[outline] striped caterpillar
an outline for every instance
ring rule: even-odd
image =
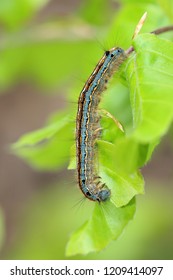
[[[80,94],[78,102],[78,108],[76,122],[76,140],[77,162],[77,167],[78,183],[81,190],[85,196],[89,199],[93,201],[99,201],[99,202],[107,200],[110,196],[111,192],[110,191],[105,184],[100,181],[101,178],[96,174],[95,165],[95,141],[98,136],[98,133],[100,129],[99,122],[98,106],[100,101],[102,92],[106,89],[106,84],[117,70],[122,63],[126,59],[126,55],[124,50],[118,47],[105,52],[103,56],[98,63],[90,76],[84,86]]]

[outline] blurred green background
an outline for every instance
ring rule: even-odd
[[[65,259],[65,247],[71,233],[88,218],[93,204],[85,200],[81,205],[80,200],[82,195],[76,186],[74,172],[63,169],[52,172],[38,172],[16,157],[9,153],[9,145],[17,140],[22,134],[42,127],[49,116],[53,113],[65,109],[72,110],[76,108],[76,99],[85,80],[105,48],[109,48],[117,44],[122,47],[127,48],[130,44],[135,25],[144,12],[148,10],[148,19],[142,30],[149,31],[172,22],[173,16],[173,6],[172,1],[152,0],[144,1],[126,0],[118,1],[90,0],[86,1],[72,0],[0,0],[0,7],[0,137],[0,259]],[[119,239],[111,243],[104,251],[84,256],[76,256],[76,259],[173,259],[173,130],[172,127],[154,153],[152,161],[142,170],[146,183],[146,192],[144,196],[137,197],[137,209],[135,217],[128,225]],[[120,119],[123,112],[119,112]],[[158,16],[152,17],[153,13]]]

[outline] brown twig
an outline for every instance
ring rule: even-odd
[[[163,27],[150,32],[152,34],[158,35],[166,32],[173,31],[173,25],[168,26],[164,27]],[[125,52],[127,56],[131,54],[134,50],[134,47],[132,46],[130,46]]]

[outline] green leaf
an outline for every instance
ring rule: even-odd
[[[29,164],[35,168],[42,170],[57,170],[57,168],[61,168],[68,162],[70,150],[71,145],[74,138],[73,133],[74,128],[73,126],[73,122],[71,122],[71,116],[67,115],[63,118],[61,113],[54,122],[49,124],[45,127],[41,129],[27,134],[21,137],[16,143],[12,145],[12,151],[17,155],[26,160]]]
[[[99,150],[99,173],[101,176],[103,182],[107,185],[110,190],[111,188],[111,199],[112,203],[114,203],[116,207],[120,207],[127,204],[135,195],[144,193],[144,182],[142,177],[139,172],[134,171],[130,173],[126,171],[125,173],[124,169],[120,166],[119,168],[116,163],[115,165],[116,160],[115,145],[100,140],[99,142],[98,140]],[[126,160],[124,157],[124,161]]]
[[[92,252],[99,251],[106,247],[109,242],[113,239],[117,239],[121,233],[128,222],[132,219],[135,212],[135,202],[133,199],[129,204],[125,206],[120,208],[116,208],[114,204],[109,201],[100,204],[96,204],[94,209],[93,214],[89,221],[87,222],[75,232],[72,235],[67,245],[66,252],[66,256],[71,256],[77,254],[86,254]]]
[[[70,119],[69,115],[68,115],[64,117],[60,114],[58,119],[53,123],[41,129],[28,133],[27,134],[22,136],[13,146],[14,149],[23,147],[24,146],[32,146],[36,144],[39,144],[41,141],[50,139],[51,138],[61,129],[67,124]]]
[[[135,195],[144,193],[144,182],[142,177],[139,172],[134,173],[130,175],[118,173],[106,168],[103,168],[100,173],[104,182],[106,182],[107,186],[111,189],[111,202],[117,207],[121,207],[127,205],[127,204]]]
[[[130,104],[130,97],[128,88],[118,82],[119,83],[115,82],[115,81],[114,77],[113,79],[110,83],[101,101],[101,107],[105,109],[109,112],[121,123],[124,128],[125,132],[131,131],[133,119],[132,121],[132,112]],[[112,132],[116,130],[115,125],[111,128],[112,131],[110,132]],[[119,73],[115,74],[115,78],[119,78]]]
[[[157,139],[166,133],[172,121],[173,115],[173,61],[172,57],[173,49],[173,43],[150,34],[144,35],[139,35],[134,42],[134,46],[136,53],[133,57],[129,59],[129,63],[127,65],[127,79],[129,84],[131,95],[131,101],[133,113],[134,127],[134,135],[140,142],[149,142]]]
[[[101,157],[102,162],[106,162],[108,167],[110,165],[112,170],[118,170],[122,172],[122,171],[128,174],[135,172],[137,169],[143,167],[150,159],[153,151],[155,147],[158,143],[158,140],[154,141],[150,143],[141,143],[130,137],[126,137],[122,138],[116,139],[115,143],[110,143],[106,141],[98,141],[98,146]]]

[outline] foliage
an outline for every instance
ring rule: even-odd
[[[141,31],[147,32],[169,23],[170,14],[165,2],[161,1],[134,1],[130,2],[124,0],[120,11],[115,17],[110,25],[102,35],[105,40],[111,41],[115,38],[115,30],[124,35],[118,39],[118,45],[126,48],[133,44],[135,51],[125,62],[119,74],[112,80],[100,106],[111,112],[123,125],[125,133],[120,132],[109,117],[102,117],[101,124],[103,128],[101,139],[97,141],[99,160],[99,172],[103,179],[111,190],[111,200],[100,204],[95,203],[94,209],[89,220],[72,235],[67,247],[67,255],[84,254],[102,249],[113,239],[117,239],[126,225],[133,217],[135,210],[135,195],[144,193],[144,182],[139,170],[149,161],[155,148],[163,135],[167,132],[172,122],[173,114],[173,61],[172,57],[173,45],[171,41],[151,34],[140,34],[131,44],[131,38],[135,27],[141,15],[147,10],[149,18]],[[32,40],[26,45],[21,46],[20,39],[16,45],[9,45],[2,49],[1,80],[0,86],[5,87],[14,81],[25,65],[24,76],[31,76],[42,85],[50,87],[64,85],[73,72],[80,73],[87,78],[93,67],[87,62],[91,54],[97,62],[101,53],[96,47],[93,38],[86,39],[76,38],[76,42],[69,35],[68,42],[65,37],[55,41],[41,41],[33,44]],[[28,162],[31,166],[40,170],[57,170],[68,164],[70,156],[70,148],[73,144],[68,139],[74,139],[75,126],[73,120],[75,116],[73,108],[68,107],[68,113],[57,114],[49,120],[44,128],[21,137],[12,147],[13,152]],[[78,13],[78,17],[93,30],[97,26],[98,35],[103,31],[102,21],[103,15],[96,18],[93,16],[97,1],[90,1],[91,9],[84,12],[87,1]],[[78,85],[71,82],[68,89],[73,100],[77,101],[77,95],[80,91]],[[9,67],[10,56],[14,58],[13,67]],[[70,168],[75,168],[74,157],[70,163]],[[104,13],[104,9],[100,8],[100,13]],[[102,1],[103,7],[107,1]],[[81,28],[86,25],[82,23]],[[49,52],[49,56],[44,55]]]

